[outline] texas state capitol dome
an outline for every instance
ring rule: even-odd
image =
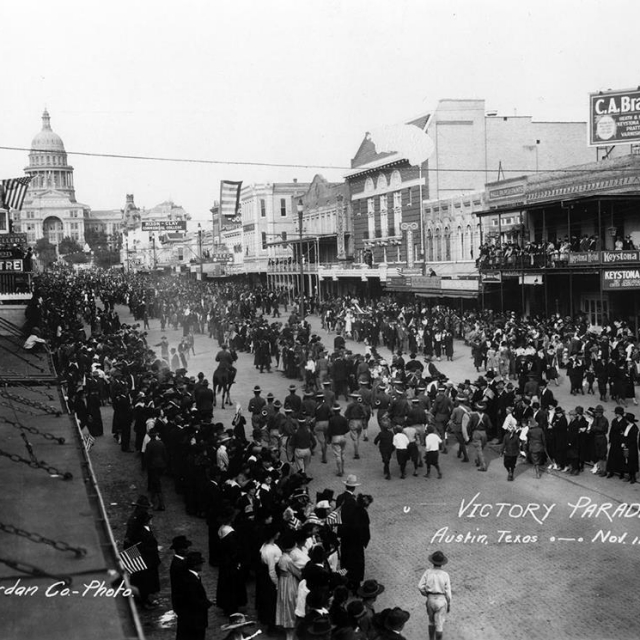
[[[32,139],[29,154],[29,163],[24,172],[32,178],[20,217],[20,231],[27,234],[27,244],[32,244],[42,237],[46,237],[54,244],[58,244],[64,236],[72,238],[84,244],[85,219],[90,216],[90,208],[76,201],[72,167],[68,163],[64,144],[60,136],[52,130],[49,112],[45,109],[42,115],[42,129]]]

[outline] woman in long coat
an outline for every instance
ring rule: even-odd
[[[154,608],[157,604],[151,599],[151,595],[160,592],[159,569],[160,560],[157,541],[151,529],[152,514],[145,510],[140,512],[138,516],[131,524],[125,544],[125,548],[136,545],[147,567],[145,570],[136,572],[131,575],[130,583],[138,589],[140,603],[145,608]]]
[[[623,452],[623,446],[624,432],[627,426],[627,422],[624,416],[624,410],[621,406],[614,409],[616,415],[612,421],[609,436],[609,451],[606,468],[607,472],[607,478],[612,478],[617,472],[622,479],[625,469],[625,464]]]
[[[547,436],[547,449],[550,456],[553,460],[557,469],[561,471],[565,469],[567,465],[567,448],[568,424],[564,410],[560,407],[556,407],[553,418],[549,426]]]
[[[622,443],[623,455],[625,462],[625,471],[629,476],[628,480],[632,484],[636,483],[636,475],[639,469],[639,461],[638,438],[639,432],[637,424],[637,420],[634,415],[630,413],[626,413],[625,418],[627,425],[622,435]]]
[[[220,556],[216,599],[217,606],[222,609],[226,616],[237,613],[240,608],[247,604],[247,594],[245,578],[246,574],[244,563],[245,555],[237,533],[232,525],[234,518],[235,511],[231,506],[222,514],[220,519],[222,523],[218,531]]]

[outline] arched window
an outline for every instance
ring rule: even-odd
[[[460,244],[460,251],[459,255],[461,260],[463,260],[466,258],[465,253],[465,241],[464,234],[463,230],[461,226],[458,226],[457,231],[458,236]]]
[[[377,190],[386,190],[388,186],[386,177],[384,174],[380,174],[377,179],[377,183],[376,186]]]
[[[441,232],[439,228],[435,229],[434,240],[435,249],[434,254],[434,261],[439,262],[443,261],[442,260]]]
[[[463,257],[466,259],[474,259],[473,250],[473,243],[471,227],[470,225],[467,225],[466,231],[467,241],[467,246],[466,255]]]
[[[368,177],[365,182],[364,187],[364,192],[367,193],[373,192],[375,189],[373,179],[370,177]]]
[[[444,232],[444,261],[451,261],[451,245],[450,232],[449,227],[445,227]]]
[[[434,258],[433,235],[432,230],[428,228],[427,233],[427,262],[433,262]]]
[[[391,175],[390,180],[390,184],[391,188],[396,189],[402,188],[401,187],[401,185],[402,181],[400,172],[398,170],[394,170]]]

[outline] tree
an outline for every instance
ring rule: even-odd
[[[85,241],[90,247],[94,251],[98,248],[103,248],[108,246],[109,240],[108,236],[104,231],[100,230],[96,230],[91,227],[85,228]]]
[[[64,237],[60,242],[58,246],[58,250],[62,255],[70,254],[79,253],[83,251],[83,247],[78,243],[78,241],[69,237]]]
[[[55,262],[57,258],[57,254],[55,246],[46,238],[40,238],[35,245],[35,254],[43,269],[45,269],[50,265]]]

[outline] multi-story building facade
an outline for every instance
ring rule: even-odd
[[[484,100],[440,100],[434,112],[406,123],[420,129],[432,141],[433,149],[428,158],[418,164],[410,164],[406,153],[377,150],[375,136],[367,134],[352,163],[352,169],[347,175],[354,215],[355,261],[372,264],[366,271],[366,278],[380,282],[387,290],[410,291],[430,297],[475,297],[478,292],[476,260],[481,240],[479,225],[474,213],[484,210],[484,186],[494,178],[540,172],[595,160],[598,152],[586,146],[587,124],[579,122],[534,122],[530,116],[502,116],[486,111]]]
[[[293,250],[289,240],[297,235],[298,225],[297,202],[309,188],[309,183],[300,183],[295,180],[290,183],[256,183],[243,186],[240,199],[239,224],[241,228],[240,242],[235,242],[238,235],[236,227],[232,227],[222,233],[225,245],[235,247],[239,244],[242,246],[242,257],[227,265],[226,270],[227,275],[247,274],[254,282],[266,284],[269,261],[293,259]]]
[[[350,207],[346,183],[330,183],[320,175],[316,175],[306,191],[294,202],[297,218],[294,234],[268,244],[272,251],[268,259],[267,280],[270,286],[287,289],[299,293],[302,279],[305,294],[317,296],[321,299],[333,295],[340,295],[351,289],[351,277],[360,280],[360,276],[353,268],[353,254]]]
[[[628,155],[579,166],[494,182],[487,185],[485,210],[477,213],[482,224],[483,250],[478,262],[483,283],[482,302],[491,308],[517,311],[524,314],[559,314],[563,316],[584,313],[592,325],[602,325],[604,319],[624,319],[638,331],[638,292],[640,288],[640,219],[636,213],[640,195],[640,156]]]

